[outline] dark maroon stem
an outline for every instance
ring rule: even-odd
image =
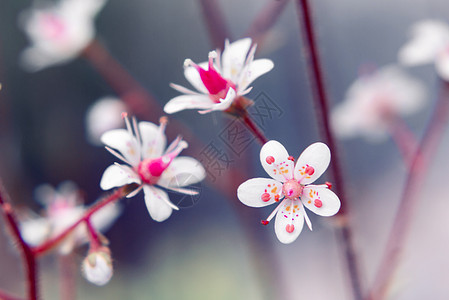
[[[1,210],[10,229],[13,238],[20,249],[23,259],[25,265],[28,290],[28,300],[37,300],[38,296],[37,277],[36,278],[37,271],[37,267],[35,259],[32,250],[29,246],[24,240],[21,235],[16,217],[15,218],[14,212],[9,200],[6,198],[5,193],[2,186],[0,189],[0,204]]]
[[[261,46],[270,29],[275,25],[281,14],[284,10],[289,1],[290,0],[277,0],[275,1],[268,1],[267,5],[263,8],[261,12],[256,16],[251,24],[248,29],[245,35],[252,38],[253,43],[257,44]]]
[[[70,234],[76,229],[78,225],[89,220],[92,215],[105,206],[121,199],[127,194],[128,186],[124,186],[116,190],[110,195],[100,200],[89,208],[79,220],[62,232],[57,236],[43,243],[42,245],[32,248],[32,252],[33,252],[35,256],[43,255],[61,242]]]
[[[299,20],[302,30],[306,54],[309,59],[309,70],[310,83],[312,87],[312,94],[315,102],[317,115],[325,141],[331,150],[332,158],[330,165],[330,169],[335,186],[334,190],[341,200],[341,207],[338,215],[341,219],[340,235],[340,239],[346,259],[348,271],[351,281],[354,299],[362,299],[363,296],[361,284],[359,267],[355,251],[352,231],[349,226],[347,202],[347,195],[343,181],[339,156],[336,145],[335,139],[331,131],[328,101],[320,59],[313,25],[312,14],[308,0],[298,0],[297,3]]]
[[[247,111],[246,111],[242,114],[241,118],[243,121],[245,125],[257,139],[260,143],[262,145],[269,141],[268,140],[263,133],[254,122]]]
[[[376,275],[373,287],[367,299],[374,299],[378,300],[385,299],[387,296],[389,285],[391,284],[400,261],[401,255],[404,249],[404,244],[408,237],[410,227],[415,212],[422,187],[430,165],[429,161],[434,155],[447,126],[449,115],[449,83],[445,82],[440,96],[425,132],[417,149],[412,159],[411,166],[408,173],[401,198],[389,236],[386,248]]]
[[[217,0],[199,0],[200,5],[202,10],[203,16],[207,26],[206,27],[209,33],[210,39],[213,47],[219,49],[223,49],[225,39],[231,39],[226,23],[224,16],[221,11],[220,7]]]

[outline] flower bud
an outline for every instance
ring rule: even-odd
[[[108,248],[103,247],[96,251],[90,252],[84,260],[82,264],[82,273],[85,278],[90,282],[96,285],[101,286],[107,284],[110,280],[113,274],[112,260]]]

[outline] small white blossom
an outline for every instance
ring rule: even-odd
[[[227,39],[222,55],[217,51],[213,51],[209,53],[209,61],[201,63],[197,65],[191,59],[186,59],[184,65],[184,74],[186,78],[197,91],[193,91],[176,84],[171,84],[172,87],[183,94],[172,99],[164,106],[164,112],[171,114],[186,109],[200,109],[199,113],[207,113],[213,111],[219,110],[223,111],[229,108],[235,99],[250,92],[251,88],[249,86],[255,79],[271,70],[274,65],[272,61],[268,59],[262,59],[254,60],[256,46],[251,46],[252,42],[250,38],[246,38],[230,43]]]
[[[89,141],[90,142],[95,145],[100,145],[102,144],[100,139],[103,134],[108,131],[114,129],[121,128],[124,124],[124,120],[120,117],[121,112],[125,111],[128,109],[122,100],[112,97],[105,97],[98,100],[92,105],[90,106],[86,115],[86,134]]]
[[[371,74],[360,77],[351,85],[346,94],[345,100],[335,107],[332,112],[331,119],[332,128],[337,135],[342,138],[350,138],[358,136],[363,136],[372,141],[381,140],[388,136],[389,128],[396,118],[410,115],[417,112],[424,106],[426,98],[426,92],[424,87],[421,82],[411,77],[396,66],[386,66]]]
[[[401,63],[405,65],[411,66],[434,63],[438,73],[444,80],[449,81],[449,26],[444,22],[436,20],[424,20],[417,23],[413,26],[410,34],[411,38],[409,42],[404,45],[400,50],[398,56]]]
[[[297,160],[296,164],[283,145],[273,140],[266,143],[262,148],[260,154],[261,163],[265,171],[274,179],[264,178],[256,178],[248,180],[240,185],[237,191],[237,196],[242,203],[251,207],[263,207],[275,203],[279,203],[275,209],[266,220],[261,223],[267,225],[276,214],[275,227],[276,235],[280,242],[287,244],[293,242],[301,233],[305,220],[308,226],[312,231],[312,226],[304,207],[321,216],[331,216],[337,213],[340,207],[340,199],[329,189],[327,184],[315,185],[311,184],[325,172],[330,162],[330,150],[324,143],[314,143],[304,150]]]
[[[32,45],[26,49],[22,54],[21,61],[24,68],[30,71],[37,71],[47,67],[68,62],[74,58],[91,42],[95,35],[94,22],[94,17],[103,6],[107,0],[60,0],[53,4],[49,4],[44,7],[38,7],[32,8],[24,12],[21,16],[21,24]]]
[[[36,196],[41,203],[45,206],[45,216],[30,218],[21,222],[20,227],[22,236],[27,243],[33,246],[37,246],[46,240],[60,234],[81,218],[86,209],[82,204],[82,200],[78,189],[74,183],[68,181],[61,183],[57,190],[49,185],[41,185],[36,190]],[[94,214],[91,218],[92,226],[99,231],[106,231],[119,215],[120,211],[118,206],[113,204],[106,206]],[[75,247],[87,242],[89,236],[84,222],[57,247],[61,254],[69,254]]]
[[[162,187],[169,190],[191,195],[196,195],[195,191],[183,187],[202,181],[205,177],[206,173],[201,163],[190,157],[178,157],[181,151],[187,147],[187,143],[179,137],[166,149],[166,138],[164,133],[167,121],[162,117],[160,126],[147,122],[136,122],[134,118],[132,127],[129,120],[126,116],[127,129],[117,129],[106,132],[101,139],[111,153],[128,165],[124,165],[116,163],[110,166],[105,170],[100,183],[100,187],[105,190],[133,183],[139,184],[138,188],[127,196],[128,198],[134,196],[143,188],[146,206],[150,215],[155,221],[162,222],[170,216],[173,210],[180,209],[171,202],[166,192],[156,186]]]

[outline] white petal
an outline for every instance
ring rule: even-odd
[[[22,238],[24,239],[26,243],[32,246],[36,246],[40,244],[49,236],[50,232],[50,225],[47,219],[43,218],[39,218],[35,219],[32,219],[24,221],[20,223],[20,230]]]
[[[237,82],[240,76],[240,74],[244,66],[245,61],[252,42],[250,38],[245,38],[234,42],[230,44],[227,40],[225,46],[222,56],[222,61],[223,77],[232,81]]]
[[[167,204],[167,201],[170,201],[168,196],[165,192],[160,189],[146,185],[144,185],[145,202],[149,213],[152,219],[158,222],[161,222],[169,218],[171,214],[173,209]]]
[[[163,173],[161,177],[158,182],[159,185],[166,187],[183,187],[200,182],[206,177],[206,172],[204,168],[200,162],[193,158],[189,157],[182,156],[174,159],[170,165]]]
[[[142,182],[138,176],[132,169],[127,166],[123,165],[110,165],[105,171],[102,177],[100,182],[100,186],[103,190],[107,190],[115,187],[119,187],[127,184],[134,183],[140,184]]]
[[[252,62],[244,68],[241,75],[238,86],[239,90],[245,90],[254,80],[273,69],[274,65],[274,64],[271,60],[267,59],[259,59]]]
[[[303,209],[301,205],[298,200],[294,200],[286,199],[282,204],[276,216],[275,225],[275,230],[278,240],[284,244],[288,244],[296,240],[302,230],[304,224],[304,220]]]
[[[448,51],[443,51],[438,55],[436,60],[435,63],[436,69],[441,78],[445,80],[445,81],[449,81],[449,55]]]
[[[282,144],[276,141],[272,140],[264,144],[262,148],[260,153],[260,157],[261,163],[266,172],[273,178],[279,181],[284,182],[289,179],[293,178],[293,168],[294,162],[288,159],[289,155],[287,151]]]
[[[151,158],[158,157],[162,156],[164,150],[166,146],[166,137],[164,133],[160,128],[161,127],[149,122],[138,122],[139,129],[142,142],[142,158]]]
[[[213,106],[209,109],[201,111],[198,112],[202,114],[208,113],[212,111],[216,111],[218,110],[223,111],[230,107],[236,96],[236,93],[234,89],[230,88],[229,88],[227,93],[225,99],[220,99],[220,103],[213,104]]]
[[[294,172],[295,176],[295,179],[300,180],[298,179],[303,178],[300,182],[302,184],[308,184],[313,182],[321,176],[325,171],[329,165],[331,156],[330,151],[326,144],[318,142],[311,145],[304,150],[298,159],[296,163]],[[307,167],[313,167],[313,175],[305,175],[305,171]]]
[[[198,93],[191,90],[180,85],[172,83],[168,84],[174,89],[184,94],[186,94],[197,95]]]
[[[136,166],[139,164],[141,156],[140,151],[140,147],[136,138],[125,129],[114,129],[116,130],[111,130],[105,133],[101,136],[101,141],[107,146],[117,150],[123,155],[132,166]]]
[[[240,201],[244,204],[251,207],[263,207],[274,203],[278,201],[281,195],[282,189],[282,183],[279,182],[273,179],[265,178],[254,178],[248,180],[244,182],[238,187],[237,192],[237,196]]]
[[[191,67],[186,67],[184,70],[184,74],[186,78],[191,84],[194,87],[199,91],[204,94],[208,94],[208,91],[201,79],[199,72],[197,71],[195,67],[189,66]],[[202,63],[198,65],[202,68],[205,64],[207,67],[207,63]]]
[[[431,20],[425,20],[414,25],[412,29],[410,41],[399,50],[399,61],[406,65],[418,65],[433,62],[436,58],[437,54],[447,46],[449,42],[449,29],[447,25],[441,21]]]
[[[305,186],[301,198],[302,203],[310,210],[315,213],[321,216],[330,216],[334,215],[339,211],[341,203],[337,195],[332,191],[325,187]]]
[[[187,109],[209,109],[213,107],[214,103],[207,95],[182,95],[171,99],[164,107],[165,113],[170,114],[178,112]]]

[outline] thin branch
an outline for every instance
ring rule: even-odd
[[[441,140],[447,126],[449,115],[449,82],[443,82],[443,89],[422,139],[413,157],[397,212],[389,236],[386,248],[381,260],[380,265],[376,274],[374,284],[368,298],[378,300],[385,299],[388,295],[388,289],[394,278],[395,273],[400,262],[401,255],[404,250],[404,246],[409,234],[412,221],[416,210],[421,188],[424,184],[424,180],[427,174],[427,171],[430,166],[429,160],[434,156],[438,145]]]
[[[20,249],[25,266],[26,272],[26,281],[28,288],[28,300],[38,300],[38,295],[37,278],[36,276],[37,272],[37,268],[35,258],[31,249],[22,237],[19,228],[18,223],[11,204],[5,193],[4,188],[0,185],[0,208],[10,229],[11,234],[14,240],[17,244]]]
[[[359,299],[363,298],[360,276],[359,266],[355,250],[352,231],[349,226],[347,196],[343,180],[341,168],[341,164],[334,137],[331,131],[329,113],[329,103],[324,82],[324,73],[323,75],[314,29],[312,13],[308,0],[298,0],[297,3],[299,20],[303,34],[303,38],[307,57],[309,60],[308,68],[313,98],[315,102],[317,115],[325,141],[329,147],[333,157],[330,165],[330,169],[335,185],[335,190],[341,201],[341,208],[338,215],[342,220],[340,230],[340,238],[347,264],[348,271],[351,281],[354,298]]]
[[[129,191],[129,184],[116,190],[110,195],[100,200],[94,204],[88,209],[86,211],[80,219],[79,219],[73,224],[58,235],[48,240],[41,245],[36,247],[32,248],[32,251],[36,257],[44,254],[56,246],[61,242],[79,226],[79,225],[87,220],[89,220],[92,215],[105,206],[109,204],[117,201],[126,196]]]

